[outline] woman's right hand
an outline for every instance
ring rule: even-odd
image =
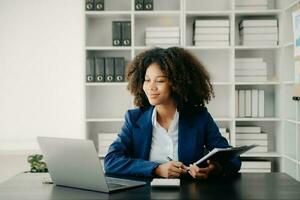
[[[183,163],[176,161],[170,161],[159,165],[154,171],[155,175],[166,178],[178,178],[182,175],[186,173],[187,173],[187,165],[186,167]]]

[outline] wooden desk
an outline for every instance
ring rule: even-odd
[[[283,173],[267,173],[263,174],[257,173],[242,174],[229,180],[230,179],[223,179],[204,181],[182,180],[180,188],[174,189],[170,188],[166,189],[152,189],[150,185],[142,187],[119,192],[111,194],[107,194],[96,192],[45,184],[42,184],[43,180],[48,180],[48,174],[36,174],[24,173],[16,176],[0,185],[0,200],[22,200],[27,199],[38,200],[79,199],[83,200],[110,199],[110,200],[117,199],[127,200],[136,199],[140,200],[143,199],[206,199],[204,200],[215,199],[266,199],[271,200],[300,199],[300,183]]]

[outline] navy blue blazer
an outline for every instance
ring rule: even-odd
[[[126,111],[125,122],[116,140],[110,145],[108,153],[105,157],[104,164],[106,173],[150,177],[154,176],[153,171],[160,163],[149,161],[152,138],[152,117],[153,107],[146,109],[134,109]],[[187,115],[179,114],[178,147],[178,159],[184,164],[188,166],[204,156],[204,145],[209,151],[216,147],[220,147],[224,148],[229,147],[227,140],[223,137],[221,135],[218,127],[205,107],[199,107],[194,115]],[[226,162],[221,163],[226,174],[235,173],[239,171],[241,164],[240,158],[236,158]]]

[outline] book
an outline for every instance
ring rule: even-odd
[[[90,57],[86,59],[86,82],[94,82],[95,70],[95,61],[94,57]]]
[[[197,41],[229,41],[229,34],[216,34],[210,33],[212,34],[195,34],[194,36],[194,40]]]
[[[266,5],[268,4],[268,0],[236,0],[235,3],[236,6],[251,6],[249,5],[255,6],[262,5]]]
[[[238,90],[235,90],[235,116],[238,117],[239,115],[239,103],[238,98],[239,98],[238,94]]]
[[[95,10],[99,11],[103,11],[104,9],[105,1],[103,0],[94,0],[94,6]]]
[[[135,10],[143,10],[144,4],[143,2],[145,1],[142,0],[135,0]]]
[[[245,27],[240,30],[240,34],[267,34],[274,33],[278,34],[278,27]]]
[[[268,41],[272,40],[270,41],[278,40],[278,34],[276,33],[272,33],[268,34],[242,34],[241,36],[242,40],[247,41],[253,41],[251,40],[258,41]]]
[[[179,38],[146,38],[146,44],[179,44]]]
[[[246,27],[277,27],[277,19],[258,19],[254,20],[250,19],[252,20],[248,19],[250,20],[242,20],[239,24],[239,28]]]
[[[148,31],[145,33],[145,37],[148,38],[169,38],[178,37],[179,39],[179,31]]]
[[[257,126],[236,126],[236,132],[239,133],[261,133],[261,127]]]
[[[240,167],[244,168],[259,169],[267,168],[267,169],[271,168],[271,162],[269,161],[242,161],[242,166]]]
[[[131,46],[131,22],[129,21],[124,21],[122,22],[121,23],[121,28],[122,46]]]
[[[266,146],[268,145],[268,141],[266,139],[258,140],[242,139],[237,139],[236,141],[236,145],[239,146],[247,145],[256,144],[262,146]]]
[[[113,21],[112,24],[112,40],[113,46],[121,46],[122,44],[122,40],[121,42],[122,36],[121,37],[122,29],[122,22],[118,21]]]
[[[276,40],[261,41],[257,41],[251,40],[252,41],[247,40],[243,40],[242,43],[243,45],[256,46],[274,46],[278,45],[278,41]]]
[[[204,20],[195,20],[194,25],[196,27],[229,27],[229,21],[228,19],[212,20],[206,20],[202,19]]]
[[[198,166],[204,166],[207,164],[207,160],[222,161],[228,160],[237,157],[242,154],[257,146],[258,145],[252,145],[246,146],[246,145],[244,146],[237,147],[221,148],[215,148],[206,155],[194,163],[195,164]]]
[[[245,90],[239,90],[238,94],[239,96],[239,110],[238,108],[239,112],[239,117],[245,117]]]
[[[238,139],[243,140],[260,140],[267,139],[268,137],[266,133],[237,133],[236,136],[237,141]]]
[[[125,61],[124,57],[115,57],[114,59],[115,75],[115,81],[118,82],[123,82],[125,78],[124,76],[125,74]]]
[[[262,169],[258,168],[249,168],[243,169],[243,168],[238,172],[243,173],[270,173],[271,171],[271,169],[263,168]]]
[[[144,10],[153,10],[153,0],[144,0],[144,8],[143,6]]]
[[[265,94],[264,90],[259,90],[258,93],[258,97],[259,95],[258,100],[259,100],[258,103],[258,116],[260,117],[264,117],[264,98],[265,100],[264,96]]]
[[[174,179],[158,178],[154,178],[151,182],[151,187],[168,187],[166,188],[171,187],[180,187],[180,179]]]
[[[267,70],[265,69],[243,69],[237,68],[239,69],[235,69],[235,76],[267,76]]]
[[[229,46],[229,41],[195,41],[194,44],[196,46]]]
[[[236,76],[235,79],[236,82],[262,82],[267,81],[267,77],[265,76]]]
[[[254,63],[256,62],[250,63],[250,62],[248,63],[236,63],[236,65],[235,69],[238,70],[246,70],[244,69],[251,70],[266,70],[267,68],[267,67],[266,63]]]
[[[208,27],[210,28],[204,27],[196,27],[194,30],[194,34],[211,34],[209,33],[218,34],[229,34],[230,32],[230,31],[229,27]]]
[[[251,90],[246,90],[245,93],[245,117],[251,117]]]
[[[95,81],[98,82],[104,82],[105,70],[104,58],[98,57],[96,57],[95,60]]]
[[[106,57],[105,60],[105,82],[113,82],[114,80],[115,73],[114,70],[114,58],[110,57],[112,58]]]
[[[179,32],[180,28],[179,30],[179,27],[146,27],[145,31],[148,32],[152,31],[155,32],[155,31],[162,32],[169,32],[167,31],[174,32]]]
[[[252,111],[251,110],[252,117],[258,117],[258,90],[256,89],[252,89],[251,101],[252,105],[251,107]]]

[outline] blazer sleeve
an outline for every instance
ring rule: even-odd
[[[137,159],[133,158],[134,153],[133,144],[133,126],[131,118],[131,114],[128,110],[125,115],[125,122],[122,128],[120,133],[118,134],[118,138],[110,145],[109,149],[104,161],[105,172],[114,174],[123,175],[128,175],[148,177],[154,177],[153,170],[160,164],[158,163],[149,161],[141,159]]]
[[[205,126],[206,138],[205,144],[208,150],[210,151],[214,148],[225,148],[230,147],[230,146],[227,141],[221,134],[219,131],[219,129],[209,112],[207,112],[207,121]],[[225,175],[228,175],[236,173],[240,170],[241,164],[240,158],[239,157],[226,161],[219,163],[222,165]]]

